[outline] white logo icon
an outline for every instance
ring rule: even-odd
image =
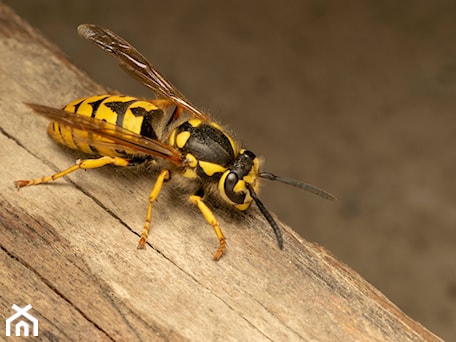
[[[6,336],[11,336],[11,326],[15,324],[15,336],[21,336],[21,329],[23,332],[23,336],[29,336],[30,324],[32,324],[33,332],[33,336],[38,336],[38,320],[26,311],[31,310],[32,306],[29,304],[23,308],[20,307],[13,303],[12,308],[17,312],[6,320]],[[13,322],[19,320],[15,323]]]

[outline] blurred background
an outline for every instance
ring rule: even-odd
[[[448,341],[456,336],[456,133],[456,1],[348,1],[291,0],[286,2],[267,0],[259,2],[234,0],[228,2],[171,0],[163,1],[112,1],[6,0],[7,4],[65,52],[73,62],[103,85],[127,94],[150,97],[151,93],[124,74],[109,57],[77,36],[76,26],[81,23],[93,23],[109,27],[132,43],[195,104],[232,129],[248,148],[265,158],[265,170],[311,183],[327,189],[339,198],[334,203],[286,186],[265,181],[262,190],[263,201],[278,217],[296,230],[306,239],[322,245],[372,283],[409,315]]]

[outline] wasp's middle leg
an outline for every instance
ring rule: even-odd
[[[161,190],[164,182],[169,179],[170,175],[168,170],[165,169],[160,171],[160,173],[152,190],[149,196],[149,203],[145,221],[144,226],[137,248],[140,249],[144,249],[149,231],[151,222],[152,210],[152,206],[158,197]]]
[[[199,209],[205,218],[208,223],[212,226],[219,240],[219,247],[213,255],[214,260],[219,260],[224,252],[226,247],[226,243],[225,238],[221,230],[215,217],[212,212],[207,205],[206,205],[201,197],[197,195],[191,195],[190,198],[191,202],[198,206]]]

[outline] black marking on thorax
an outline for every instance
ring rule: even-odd
[[[211,162],[224,166],[229,166],[234,160],[235,153],[232,144],[224,132],[206,123],[202,123],[196,127],[193,127],[189,122],[184,122],[178,129],[177,133],[185,131],[190,131],[190,136],[183,148],[184,152],[188,152],[194,155],[199,160]]]

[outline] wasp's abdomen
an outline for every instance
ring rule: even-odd
[[[100,95],[76,100],[70,103],[63,108],[64,110],[92,118],[95,120],[102,120],[116,125],[133,132],[153,139],[157,139],[157,134],[154,129],[152,124],[153,118],[163,114],[163,111],[150,102],[127,96],[107,95]],[[48,128],[48,132],[52,139],[59,143],[71,148],[85,153],[109,156],[126,156],[122,151],[117,150],[108,147],[111,141],[107,138],[103,138],[95,134],[90,134],[85,131],[61,123],[51,122]],[[103,142],[107,142],[106,147],[103,147]],[[95,140],[97,143],[95,148]]]

